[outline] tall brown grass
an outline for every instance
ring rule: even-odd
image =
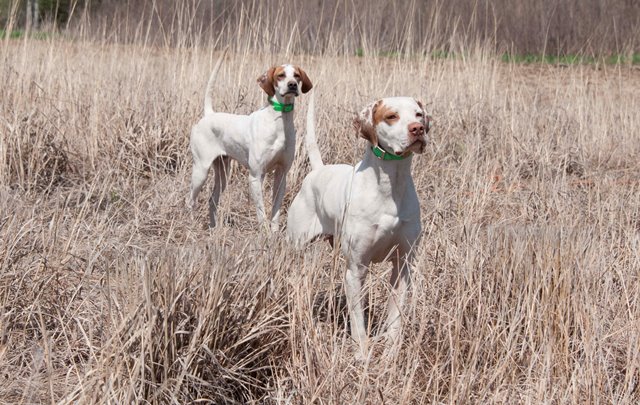
[[[1,43],[0,160],[0,401],[6,403],[186,403],[198,400],[220,403],[637,403],[640,360],[640,183],[639,144],[640,79],[637,69],[627,66],[523,66],[502,64],[488,47],[461,43],[464,57],[439,61],[424,56],[375,57],[375,51],[356,58],[347,53],[312,57],[281,42],[269,46],[268,32],[235,38],[238,44],[223,63],[214,102],[217,109],[245,114],[263,105],[264,97],[254,79],[271,64],[293,61],[306,69],[315,85],[319,141],[325,161],[355,163],[365,147],[350,128],[353,113],[379,96],[404,95],[423,98],[436,122],[426,154],[414,157],[414,179],[422,206],[423,236],[417,252],[410,298],[403,312],[404,334],[398,358],[383,358],[376,343],[367,362],[354,361],[355,345],[349,335],[341,283],[344,264],[339,254],[321,241],[298,253],[287,244],[283,232],[269,235],[258,230],[243,168],[235,167],[221,207],[222,226],[207,231],[205,198],[193,216],[184,208],[191,168],[187,134],[201,114],[204,86],[217,55],[215,38],[203,43],[186,33],[181,47],[145,44],[143,29],[136,43],[114,44],[106,30],[101,38],[59,36],[45,41],[7,39]],[[374,333],[386,302],[389,267],[381,264],[370,268],[368,304],[370,324]],[[290,172],[287,208],[309,168],[302,147]],[[296,119],[299,135],[304,135],[305,98],[299,98]],[[349,32],[336,32],[335,43],[350,41]]]

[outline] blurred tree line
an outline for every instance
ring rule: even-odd
[[[14,26],[21,28],[25,28],[38,29],[43,22],[49,25],[66,26],[75,13],[85,9],[85,7],[92,6],[97,8],[100,4],[102,0],[0,0],[0,26],[5,27],[12,14],[15,21]]]
[[[235,27],[248,27],[256,31],[275,28],[267,23],[278,21],[277,32],[271,39],[271,49],[276,51],[291,38],[296,38],[296,52],[323,53],[335,46],[336,38],[341,38],[344,52],[353,52],[366,44],[371,44],[381,52],[418,52],[426,48],[455,52],[457,44],[491,43],[497,50],[525,54],[563,54],[580,53],[607,54],[625,52],[640,52],[640,0],[333,0],[0,0],[0,28],[5,27],[12,8],[15,12],[13,28],[24,28],[31,22],[56,23],[57,27],[72,28],[83,25],[83,34],[109,35],[119,42],[136,42],[143,31],[145,41],[168,46],[188,46],[209,41],[225,29],[232,33]]]

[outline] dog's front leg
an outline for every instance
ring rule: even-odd
[[[395,345],[400,337],[402,328],[402,320],[401,311],[405,301],[406,296],[410,283],[410,272],[409,263],[412,258],[412,254],[401,252],[399,248],[393,255],[392,262],[393,266],[390,281],[392,288],[389,295],[387,310],[388,312],[386,321],[387,333],[388,347]]]
[[[352,337],[358,342],[360,351],[358,358],[366,359],[367,347],[367,342],[368,336],[365,324],[363,307],[362,303],[363,297],[362,295],[363,287],[367,272],[367,267],[363,265],[356,260],[352,259],[348,261],[348,267],[345,276],[345,290],[350,317],[350,326]]]
[[[264,180],[264,174],[259,172],[250,172],[249,177],[250,192],[251,198],[256,207],[258,222],[262,225],[265,221],[265,210],[264,206],[262,184]]]
[[[274,172],[273,195],[273,200],[271,216],[271,230],[276,233],[279,229],[279,225],[280,209],[286,189],[286,171],[282,166],[278,166]]]

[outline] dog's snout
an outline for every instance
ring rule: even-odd
[[[419,136],[423,134],[424,132],[424,127],[423,123],[415,122],[410,124],[408,128],[410,133],[415,136]]]
[[[295,90],[297,89],[298,85],[296,81],[291,81],[286,85],[288,85],[288,89]]]

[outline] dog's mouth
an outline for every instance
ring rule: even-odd
[[[281,93],[281,96],[285,96],[292,95],[296,97],[298,96],[298,91],[296,90],[289,90],[284,93]]]
[[[426,140],[422,138],[418,138],[420,139],[417,139],[409,145],[402,150],[400,151],[395,151],[395,154],[403,156],[407,156],[411,153],[416,153],[420,154],[424,152],[426,145]]]

